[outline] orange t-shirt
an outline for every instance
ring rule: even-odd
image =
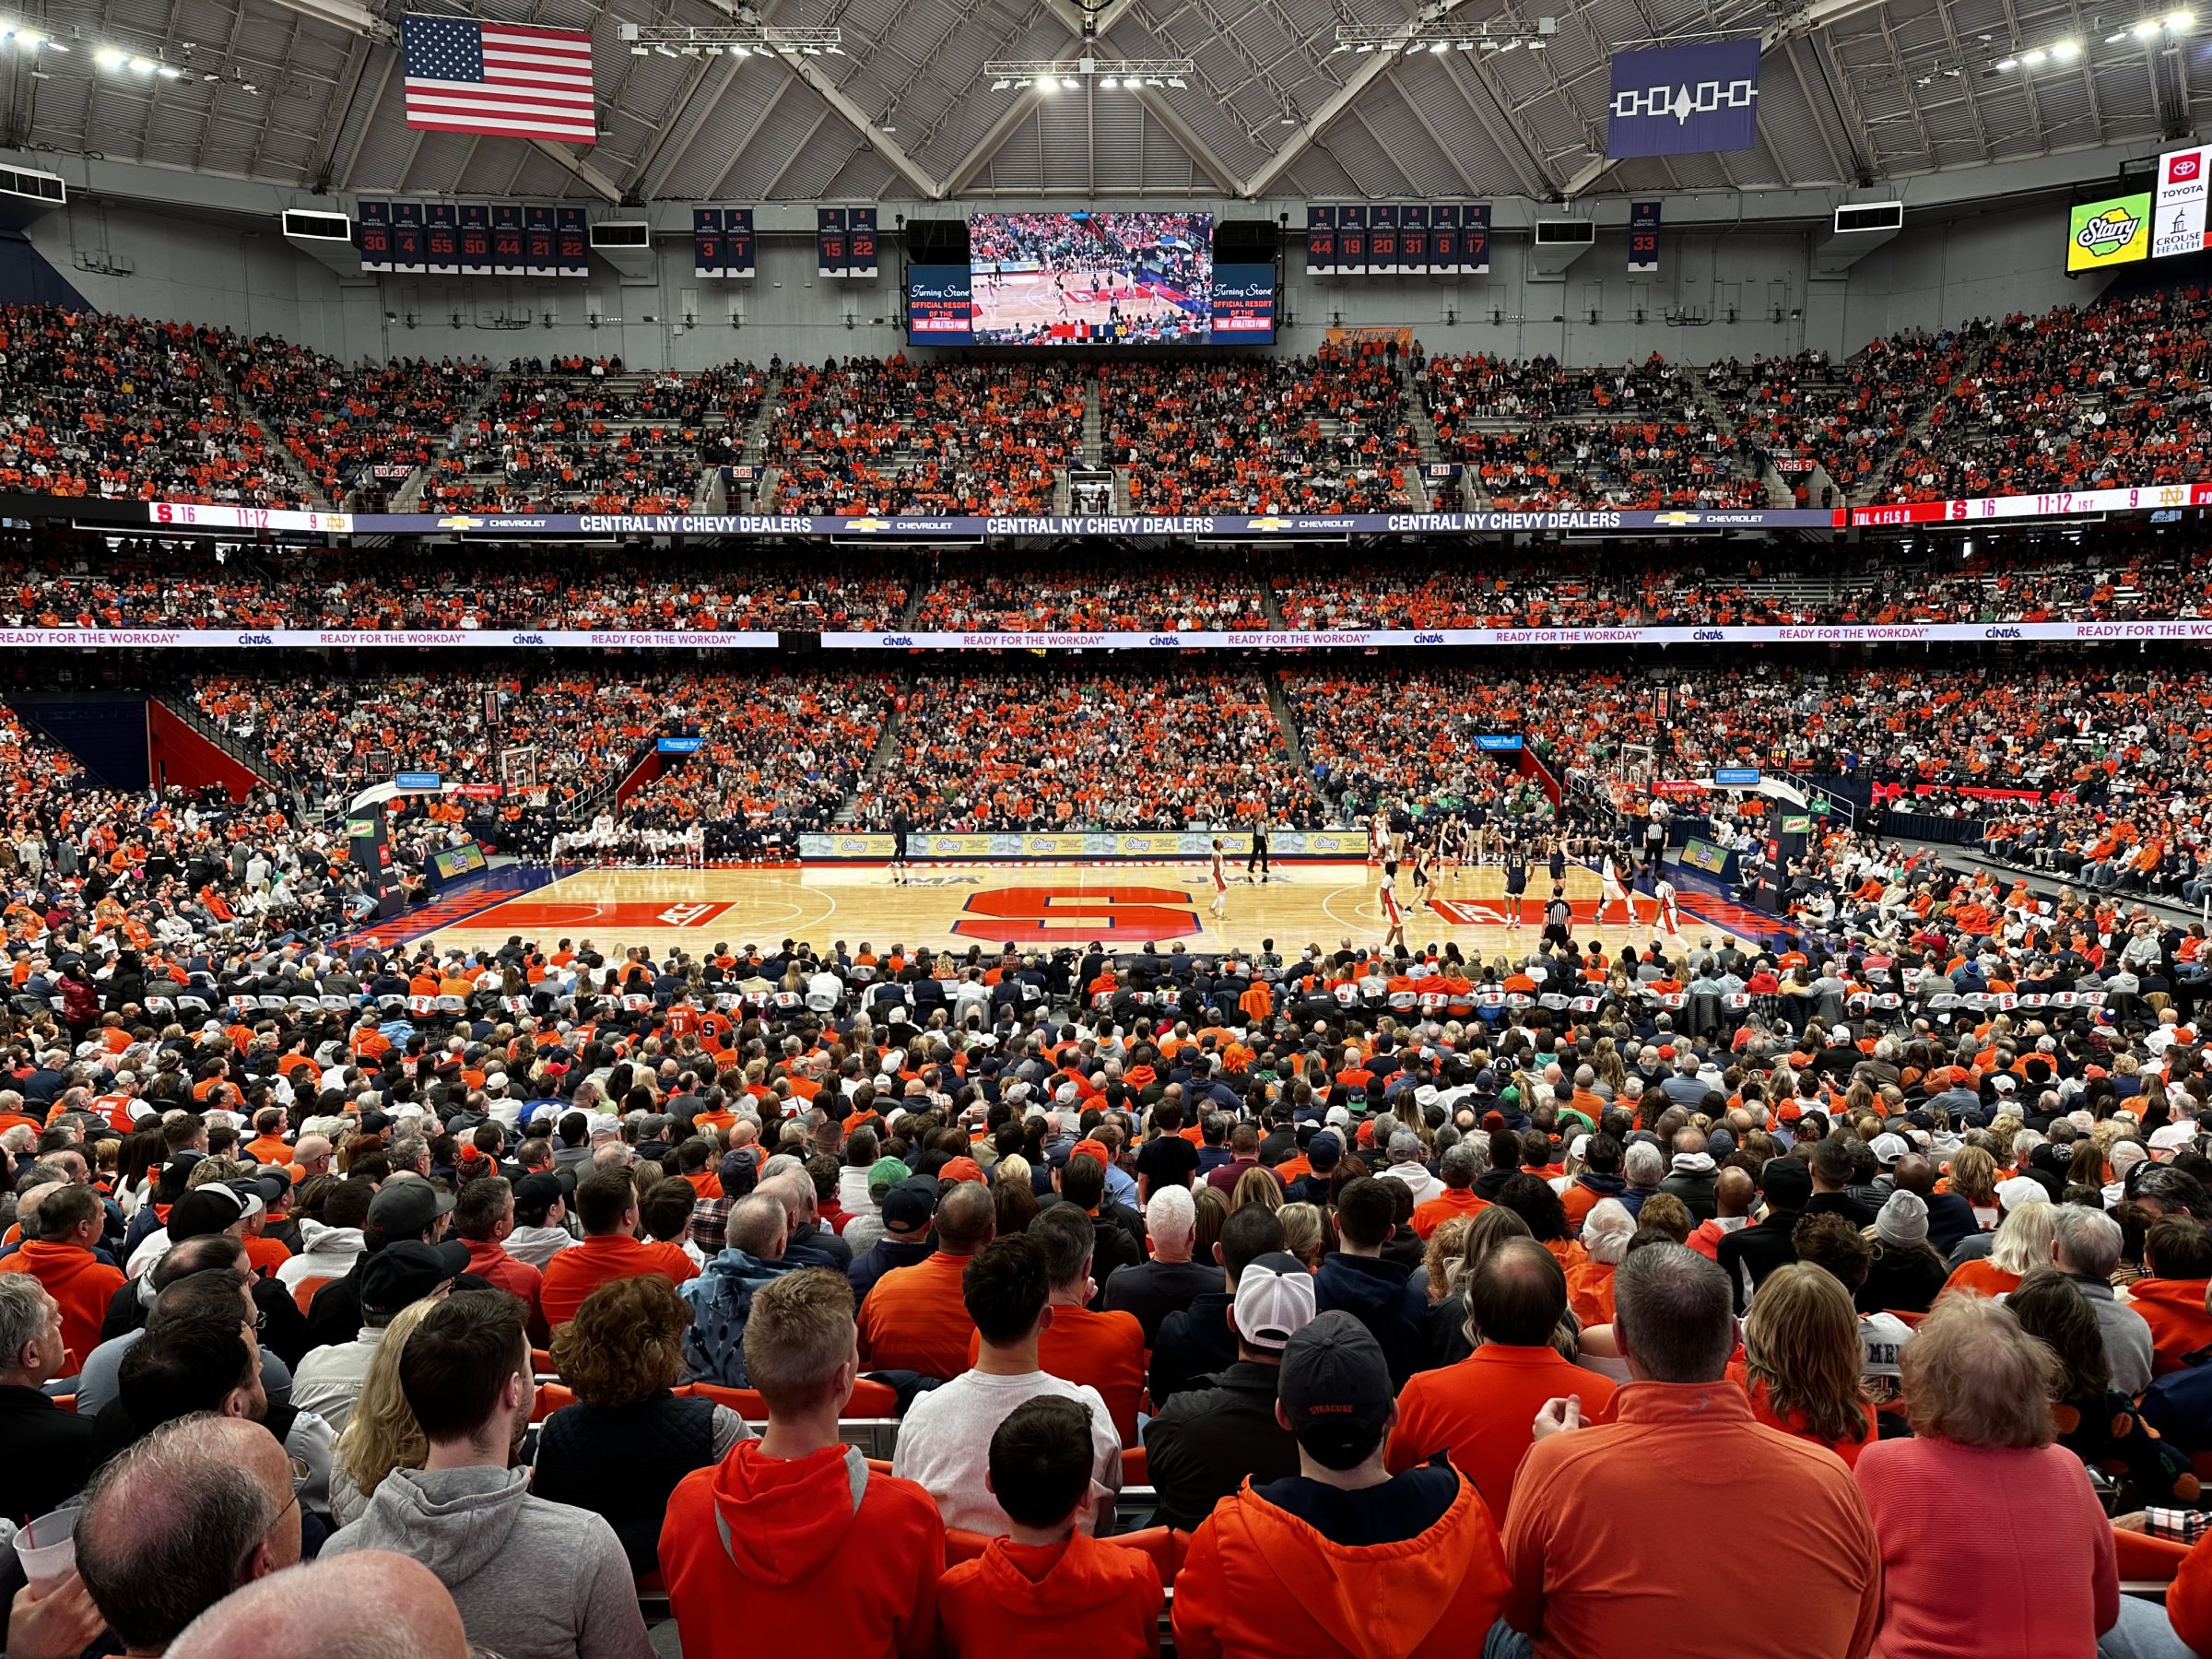
[[[971,1340],[976,1330],[966,1311],[961,1286],[968,1257],[949,1254],[941,1250],[918,1264],[891,1270],[877,1282],[861,1306],[857,1319],[862,1355],[871,1370],[905,1369],[949,1381],[968,1369]]]
[[[587,1236],[580,1243],[557,1253],[542,1270],[541,1307],[548,1328],[557,1328],[573,1319],[586,1298],[602,1285],[617,1279],[659,1274],[677,1285],[696,1276],[697,1269],[678,1247],[640,1241],[621,1233]]]
[[[1419,1372],[1410,1379],[1399,1396],[1399,1418],[1386,1447],[1386,1465],[1393,1474],[1420,1465],[1441,1451],[1476,1485],[1494,1517],[1506,1514],[1518,1465],[1533,1441],[1533,1418],[1548,1399],[1579,1394],[1584,1422],[1601,1420],[1609,1411],[1616,1386],[1609,1379],[1564,1360],[1553,1348],[1486,1344],[1467,1359],[1440,1370]]]

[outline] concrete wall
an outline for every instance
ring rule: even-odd
[[[209,221],[81,199],[30,227],[30,242],[95,305],[120,312],[194,321],[301,341],[348,362],[367,357],[617,355],[631,367],[696,369],[732,360],[803,359],[901,350],[897,246],[873,283],[817,277],[810,236],[763,235],[759,276],[750,282],[695,281],[687,241],[661,239],[654,279],[633,285],[598,261],[582,280],[339,276],[253,218]],[[1627,273],[1625,231],[1608,227],[1559,282],[1533,280],[1526,241],[1500,233],[1488,277],[1325,278],[1307,275],[1300,247],[1284,255],[1282,348],[1311,351],[1333,323],[1407,325],[1433,349],[1613,363],[1655,352],[1690,363],[1818,347],[1845,355],[1883,333],[2088,300],[2093,290],[2064,276],[2064,206],[2049,201],[1911,228],[1834,280],[1814,280],[1812,230],[1665,231],[1656,276]],[[1701,326],[1670,326],[1668,312],[1709,318]]]

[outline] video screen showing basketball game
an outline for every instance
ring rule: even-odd
[[[1145,344],[1203,344],[1211,340],[1213,293],[1213,215],[1204,212],[1079,212],[973,215],[970,219],[972,339],[977,344],[1081,347]]]

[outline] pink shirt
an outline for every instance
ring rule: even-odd
[[[2058,1446],[2023,1450],[1971,1448],[1937,1439],[1880,1441],[1862,1451],[1853,1472],[1873,1518],[1883,1563],[1881,1621],[1873,1651],[1877,1659],[1955,1659],[1965,1653],[2003,1653],[2009,1659],[2083,1659],[2118,1618],[2119,1583],[2112,1532],[2077,1455]]]

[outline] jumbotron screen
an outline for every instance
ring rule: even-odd
[[[1077,212],[977,214],[969,218],[969,266],[910,266],[910,339],[918,344],[1077,347],[1267,344],[1273,339],[1274,269],[1268,265],[1215,266],[1212,214],[1205,212]]]

